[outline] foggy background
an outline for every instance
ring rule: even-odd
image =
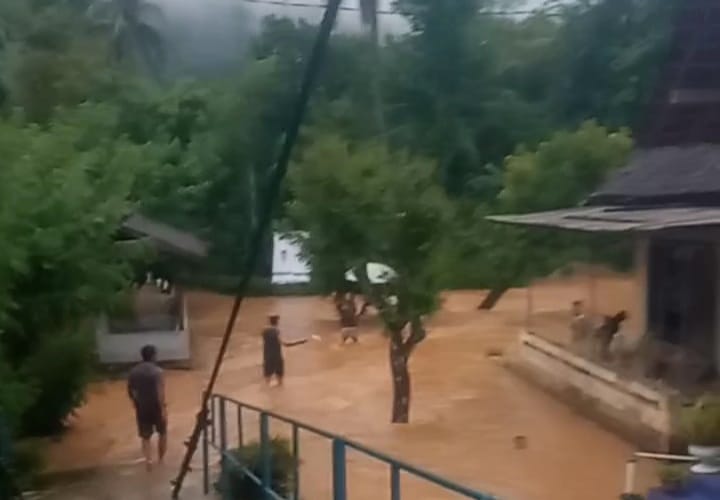
[[[290,2],[313,4],[320,7],[302,7],[264,4],[240,0],[148,0],[163,8],[166,22],[163,30],[166,34],[171,58],[178,72],[185,74],[210,73],[238,65],[248,47],[248,42],[259,29],[262,18],[271,15],[290,17],[296,19],[302,18],[312,23],[320,22],[326,0],[286,0]],[[402,33],[408,29],[408,24],[401,15],[380,15],[380,29],[382,35]],[[361,31],[360,14],[356,11],[341,11],[336,29],[346,32],[357,32]],[[540,7],[546,0],[498,0],[497,10],[531,9]],[[380,0],[380,10],[391,10],[392,0]],[[358,7],[358,0],[344,0],[343,6]]]

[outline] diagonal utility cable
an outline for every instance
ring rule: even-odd
[[[273,210],[278,199],[281,186],[286,174],[291,157],[315,82],[318,76],[340,5],[342,0],[329,0],[309,59],[296,102],[285,135],[284,141],[275,168],[271,173],[257,225],[253,230],[249,251],[244,270],[216,359],[211,374],[208,384],[203,393],[200,407],[192,434],[186,443],[187,447],[177,478],[173,481],[172,498],[177,499],[190,465],[192,457],[196,450],[202,432],[207,423],[207,406],[219,373],[249,281],[256,267],[264,238],[271,222]]]

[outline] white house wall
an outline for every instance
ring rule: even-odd
[[[286,233],[275,233],[273,243],[272,284],[285,284],[310,283],[310,267],[302,257],[301,248],[299,244],[293,240],[293,235]]]

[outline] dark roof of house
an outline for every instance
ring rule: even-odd
[[[611,232],[620,233],[661,231],[668,229],[691,228],[714,226],[720,226],[720,207],[672,207],[668,208],[650,207],[634,208],[610,206],[591,206],[527,214],[487,216],[488,220],[500,223],[588,232]]]
[[[206,243],[189,233],[182,231],[163,223],[151,219],[139,214],[135,214],[126,218],[121,225],[122,232],[134,238],[139,238],[148,239],[160,249],[168,252],[195,257],[205,257],[207,254],[207,247]]]
[[[634,153],[626,167],[612,175],[606,183],[588,199],[587,205],[685,205],[720,206],[720,145],[712,144],[684,145],[638,150]]]

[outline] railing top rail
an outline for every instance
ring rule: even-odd
[[[265,409],[248,403],[241,402],[236,399],[214,393],[213,398],[227,401],[238,406],[252,410],[259,413],[263,413],[273,418],[298,427],[299,428],[309,431],[329,439],[334,439],[338,438],[347,441],[347,439],[298,420],[287,417],[270,410]]]
[[[663,461],[695,462],[699,460],[695,457],[688,455],[665,454],[663,453],[641,452],[634,452],[633,457],[636,459],[643,459]]]
[[[452,491],[477,500],[498,500],[494,496],[482,493],[452,482],[434,473],[425,470],[384,453],[373,449],[343,436],[326,431],[306,423],[251,404],[242,402],[230,397],[218,394],[213,394],[213,398],[227,401],[240,407],[249,409],[258,413],[265,414],[275,419],[331,440],[339,440],[349,447],[376,459],[397,467],[401,470],[409,473]]]

